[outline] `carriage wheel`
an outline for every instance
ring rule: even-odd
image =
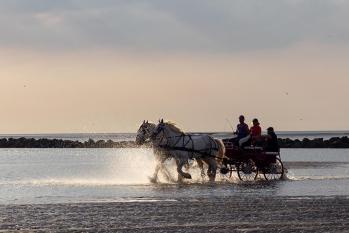
[[[252,159],[248,160],[248,161],[238,164],[237,169],[238,176],[241,181],[255,181],[258,175],[258,171],[256,166]]]
[[[264,169],[264,176],[266,180],[279,180],[283,178],[284,174],[284,167],[282,161],[278,158],[276,158],[276,162],[275,163],[271,163],[269,166]]]
[[[222,167],[220,170],[220,174],[223,179],[229,179],[233,176],[232,175],[233,170],[231,165],[230,164],[225,167]]]

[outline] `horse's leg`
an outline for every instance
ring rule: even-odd
[[[206,160],[208,164],[209,167],[207,172],[209,177],[210,182],[214,182],[216,177],[217,165],[217,163],[215,159],[213,158],[207,158]]]
[[[156,166],[154,173],[152,177],[150,177],[150,182],[153,183],[157,183],[158,179],[158,173],[161,168],[162,165],[161,162],[158,162],[158,164]]]
[[[179,164],[179,160],[177,159],[176,158],[176,162],[177,168],[178,178],[177,182],[180,183],[184,182],[183,181],[183,177],[182,175],[178,170]]]
[[[168,167],[163,166],[162,170],[162,174],[163,174],[166,181],[169,182],[173,182],[173,183],[177,181],[172,177],[172,176],[170,172],[167,168]]]
[[[150,179],[151,182],[153,183],[157,183],[158,181],[158,175],[159,171],[163,169],[163,165],[167,158],[165,157],[161,157],[163,158],[160,158],[157,164],[153,175]]]
[[[183,159],[177,159],[176,161],[177,165],[178,179],[179,182],[181,182],[183,178],[187,179],[191,179],[192,178],[190,174],[188,173],[183,172],[182,169],[184,165],[185,165],[187,160]]]
[[[190,167],[189,161],[187,161],[184,165],[185,171],[189,171]]]
[[[168,159],[170,158],[168,157],[167,156],[162,164],[161,168],[161,172],[168,183],[169,182],[176,182],[176,180],[172,177],[171,173],[168,169],[167,166],[164,166],[164,162]]]
[[[204,178],[205,178],[206,174],[205,174],[203,161],[200,159],[196,159],[198,165],[201,171],[201,177]]]

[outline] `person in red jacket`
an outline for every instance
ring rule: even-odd
[[[260,124],[258,120],[259,119],[253,119],[253,125],[250,129],[250,133],[252,141],[252,144],[255,145],[259,140],[261,138],[262,130],[260,126]]]

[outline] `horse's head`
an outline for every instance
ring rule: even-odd
[[[137,133],[136,140],[136,144],[141,145],[145,143],[146,141],[150,139],[153,134],[156,127],[156,125],[147,121],[144,121],[140,127]]]
[[[156,139],[160,134],[164,132],[166,126],[163,119],[161,120],[159,120],[159,122],[157,126],[156,125],[151,136],[151,139]]]

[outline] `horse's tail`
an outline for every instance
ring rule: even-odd
[[[214,139],[218,146],[218,154],[216,156],[219,164],[221,164],[223,161],[224,156],[225,158],[225,148],[224,144],[221,140],[217,139]]]

